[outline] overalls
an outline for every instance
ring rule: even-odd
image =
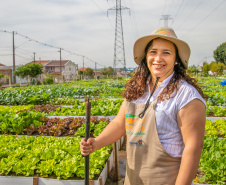
[[[158,136],[155,119],[155,107],[157,103],[157,99],[154,103],[150,104],[144,115],[142,119],[137,116],[143,111],[145,104],[137,104],[126,101],[125,120],[126,124],[127,144],[127,163],[126,170],[125,185],[174,185],[178,174],[181,161],[181,158],[172,157],[166,152],[162,146]]]

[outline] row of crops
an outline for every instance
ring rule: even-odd
[[[92,98],[91,119],[91,136],[94,137],[98,136],[110,121],[109,116],[114,116],[116,115],[123,100],[121,94],[124,89],[124,81],[102,81],[88,80],[61,84],[44,86],[35,86],[15,88],[6,88],[0,92],[0,124],[0,175],[19,175],[28,176],[37,175],[43,177],[54,177],[61,179],[84,178],[84,159],[80,153],[79,143],[81,139],[85,134],[85,104],[86,98]],[[195,183],[205,183],[224,184],[226,181],[226,145],[225,141],[226,133],[226,120],[219,118],[214,121],[206,120],[205,137],[205,142],[200,164],[199,171],[201,175],[197,175]],[[208,96],[206,117],[226,117],[226,86],[220,86],[221,79],[206,78],[204,79],[198,79],[205,93]],[[107,159],[110,155],[112,147],[111,145],[91,154],[90,159],[90,178],[98,177],[105,164]],[[105,116],[101,118],[98,116]]]
[[[43,104],[66,105],[73,105],[77,103],[77,99],[84,98],[94,98],[92,97],[101,98],[122,98],[121,94],[124,89],[124,82],[118,82],[118,83],[107,81],[100,81],[97,83],[94,81],[89,82],[89,81],[81,82],[77,82],[52,85],[46,85],[34,86],[15,88],[10,88],[4,89],[0,91],[0,105],[23,105],[32,104],[36,105]],[[200,79],[200,84],[203,90],[208,97],[208,104],[215,106],[226,106],[226,87],[219,84],[222,79],[210,79],[206,78],[204,83],[203,79]]]
[[[4,89],[0,91],[0,105],[23,105],[32,104],[36,105],[41,104],[46,104],[69,105],[73,105],[76,103],[76,99],[89,97],[90,98],[94,97],[99,98],[121,98],[121,92],[123,91],[124,83],[125,82],[113,83],[106,81],[101,81],[98,83],[94,82],[83,82],[85,83],[77,82],[68,84],[68,83],[52,85],[46,85],[34,86],[15,88],[10,88]]]
[[[84,157],[81,156],[79,143],[81,139],[80,136],[84,138],[85,132],[84,119],[79,119],[79,118],[72,121],[67,120],[61,121],[64,128],[58,126],[53,129],[48,128],[51,124],[55,124],[53,119],[48,121],[45,125],[45,129],[42,127],[42,136],[38,137],[24,135],[20,137],[13,135],[2,135],[0,138],[0,175],[17,175],[30,176],[35,174],[44,177],[54,176],[60,179],[66,179],[74,177],[80,178],[84,178]],[[111,145],[96,151],[90,155],[90,178],[92,179],[99,175],[109,157],[112,146]],[[99,135],[101,131],[105,128],[109,121],[110,120],[104,120],[92,119],[91,130],[91,136],[95,137]],[[70,130],[76,130],[75,137],[66,136],[65,138],[61,137],[48,137],[43,135],[55,135],[54,133],[64,132],[64,129],[69,129],[66,127],[71,127]]]

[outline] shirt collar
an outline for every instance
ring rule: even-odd
[[[175,72],[173,71],[174,72],[161,83],[160,87],[166,87],[171,79]],[[151,76],[151,74],[148,78],[147,83],[148,84],[149,84]]]
[[[162,87],[166,87],[174,74],[174,70],[173,73],[167,78],[162,82],[160,86]]]

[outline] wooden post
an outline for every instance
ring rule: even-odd
[[[91,108],[91,101],[90,103],[88,98],[88,102],[86,104],[86,120],[85,135],[85,141],[87,141],[90,136],[90,124]],[[87,156],[85,156],[85,185],[89,185],[89,155]]]
[[[119,165],[118,152],[118,148],[117,143],[116,141],[113,145],[113,181],[118,181],[120,178],[119,169]]]
[[[99,181],[100,185],[103,185],[103,182],[102,177],[99,177]]]
[[[109,178],[110,170],[110,160],[108,158],[107,165],[107,175]]]
[[[33,185],[38,185],[38,179],[40,178],[36,177],[33,177]]]
[[[92,185],[94,185],[94,180],[89,180],[89,184]]]

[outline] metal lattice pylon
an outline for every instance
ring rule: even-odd
[[[122,13],[121,15],[122,10],[129,9],[129,8],[121,6],[121,0],[116,0],[116,6],[112,8],[108,9],[109,10],[115,10],[116,12],[115,32],[115,36],[114,51],[114,61],[113,65],[114,71],[116,74],[116,69],[119,63],[121,63],[123,67],[124,70],[126,70],[125,49],[124,46],[123,27],[122,22]]]
[[[164,20],[164,26],[167,27],[168,27],[168,20],[173,19],[169,17],[171,16],[169,15],[162,15],[161,19],[159,20]]]

